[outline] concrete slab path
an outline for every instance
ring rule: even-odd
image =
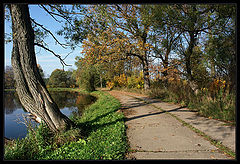
[[[233,127],[223,126],[223,123],[218,121],[197,116],[195,112],[191,112],[186,108],[182,108],[176,105],[162,102],[158,100],[151,99],[146,96],[132,93],[117,91],[110,91],[109,93],[118,99],[122,105],[121,109],[126,118],[127,134],[129,144],[131,150],[127,156],[127,159],[232,159],[232,158],[221,152],[216,147],[189,128],[185,126],[175,118],[165,112],[166,111],[173,113],[174,115],[202,131],[206,134],[218,140],[235,151],[235,128]],[[139,100],[140,98],[149,103],[149,105]],[[164,109],[165,111],[161,111],[158,107]]]

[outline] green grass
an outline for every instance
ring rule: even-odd
[[[75,129],[59,134],[52,135],[43,124],[34,133],[35,135],[30,134],[25,139],[15,142],[14,147],[5,147],[5,153],[4,155],[5,159],[27,159],[50,160],[89,160],[120,160],[125,158],[125,154],[127,150],[127,144],[124,121],[124,116],[121,112],[117,112],[120,107],[119,101],[107,93],[99,91],[95,91],[90,94],[99,97],[97,101],[86,109],[85,110],[81,118],[71,118],[77,126]],[[77,91],[83,92],[81,89],[68,89],[66,90]]]

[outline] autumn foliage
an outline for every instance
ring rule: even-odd
[[[236,5],[213,4],[209,5],[195,4],[152,5],[126,4],[111,4],[107,5],[86,5],[85,16],[73,21],[74,25],[85,34],[82,40],[82,51],[83,59],[81,62],[89,65],[96,66],[97,75],[95,80],[100,81],[101,86],[105,86],[111,89],[116,88],[128,88],[143,89],[152,96],[182,104],[190,107],[195,108],[203,103],[210,104],[220,104],[219,94],[222,101],[227,101],[226,97],[230,97],[234,100],[236,85],[236,45],[235,41],[236,9]],[[77,33],[82,36],[78,31],[70,32],[68,37],[77,42],[79,39],[75,37]],[[223,112],[225,107],[220,106]],[[78,69],[82,69],[79,64]],[[230,105],[234,106],[234,102]],[[81,76],[80,73],[77,78]]]

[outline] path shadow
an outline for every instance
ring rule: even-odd
[[[140,107],[148,105],[149,104],[147,104],[140,102],[135,102],[127,105],[121,104],[121,109],[124,110],[133,108]]]
[[[149,116],[158,115],[168,112],[172,112],[177,111],[183,108],[186,108],[184,107],[178,107],[180,108],[176,108],[168,111],[164,111],[153,113],[146,114],[137,116],[134,116],[129,118],[125,118],[125,121],[128,121],[140,118]]]

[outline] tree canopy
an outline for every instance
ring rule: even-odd
[[[48,85],[47,83],[48,87],[58,87],[63,88],[74,87],[75,85],[75,80],[73,76],[73,72],[69,71],[65,71],[60,69],[55,69],[51,74],[49,78]]]
[[[162,78],[169,79],[173,75],[171,71],[178,73],[181,78],[187,79],[193,90],[203,87],[206,82],[210,81],[217,77],[228,79],[229,85],[234,85],[235,78],[236,62],[235,56],[236,56],[235,30],[236,20],[236,6],[233,4],[161,4],[154,5],[136,4],[120,4],[102,5],[82,5],[81,10],[85,14],[80,17],[75,17],[72,21],[72,27],[68,23],[59,34],[64,35],[67,40],[73,44],[82,43],[84,59],[89,63],[96,64],[112,65],[111,71],[121,65],[124,70],[121,72],[127,72],[129,62],[134,68],[140,68],[143,72],[144,77],[145,89],[149,88],[150,82],[158,67],[158,73]]]

